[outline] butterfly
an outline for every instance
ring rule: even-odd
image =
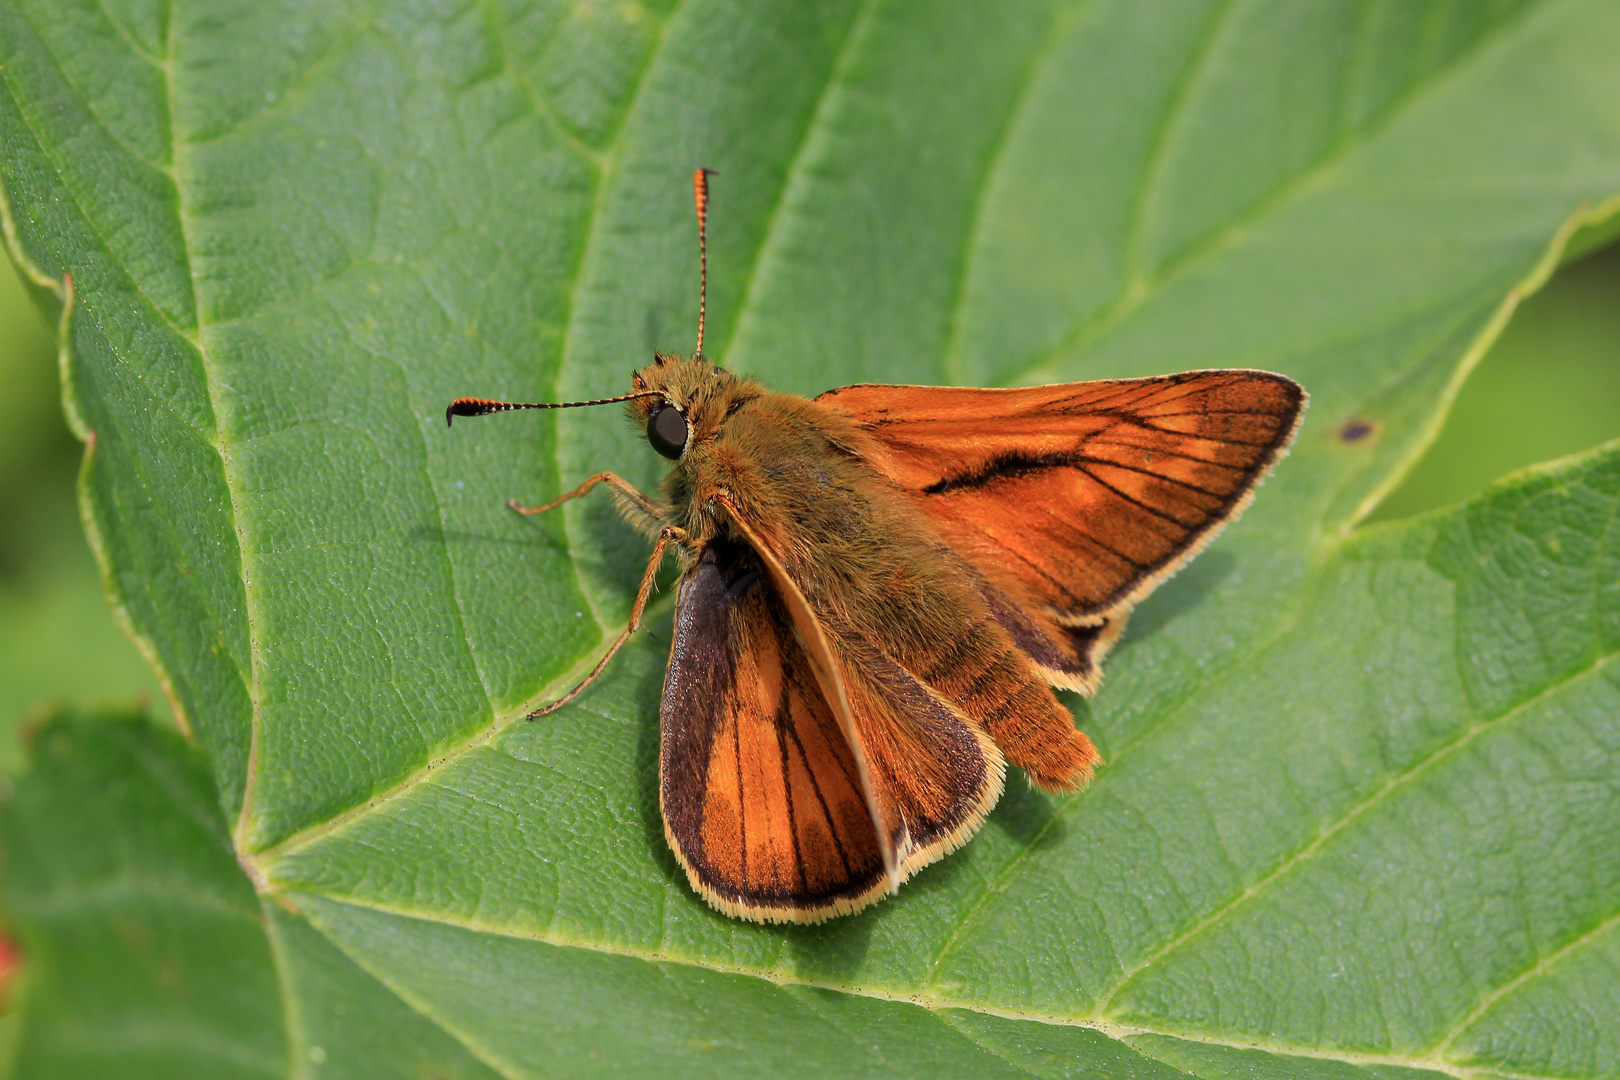
[[[582,684],[532,717],[554,711],[586,689],[638,627],[665,553],[679,560],[674,634],[661,702],[660,801],[667,840],[694,889],[717,910],[745,920],[807,923],[861,910],[972,837],[1001,796],[1008,761],[1044,791],[1073,792],[1088,783],[1101,758],[1053,690],[1096,691],[1102,660],[1123,630],[1132,607],[1184,564],[1240,513],[1295,435],[1307,397],[1297,382],[1262,370],[1221,370],[1010,389],[859,384],[807,398],[778,393],[703,356],[708,169],[694,174],[701,265],[698,344],[692,357],[661,354],[633,375],[630,394],[589,402],[538,404],[459,398],[445,417],[623,402],[654,451],[674,463],[657,499],[605,471],[543,506],[510,505],[523,514],[541,513],[606,484],[622,516],[655,544],[626,627]]]

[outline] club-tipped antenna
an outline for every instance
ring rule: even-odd
[[[700,256],[700,302],[695,356],[701,358],[703,354],[703,345],[706,311],[706,226],[708,195],[708,178],[715,170],[704,168],[697,168],[693,177],[694,198],[698,223]]]
[[[663,397],[662,392],[654,390],[645,390],[611,398],[561,403],[515,403],[486,399],[467,397],[455,399],[446,409],[447,426],[451,426],[455,416],[474,417],[509,411],[531,409],[553,409],[591,406],[621,402],[648,397]]]

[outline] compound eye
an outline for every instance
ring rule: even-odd
[[[687,423],[679,410],[669,404],[656,407],[650,414],[647,423],[647,436],[652,447],[661,455],[672,460],[680,460],[686,447],[689,431]]]

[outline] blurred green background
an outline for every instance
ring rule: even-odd
[[[53,336],[7,260],[0,263],[0,490],[0,704],[0,770],[13,766],[18,754],[13,727],[57,701],[92,705],[146,698],[161,716],[168,712],[153,674],[114,622],[78,518],[73,484],[82,449],[66,428],[60,410]],[[1612,244],[1565,265],[1541,291],[1526,301],[1462,389],[1436,443],[1372,517],[1374,521],[1404,517],[1464,499],[1513,469],[1581,450],[1620,435],[1620,245]]]
[[[161,716],[168,712],[155,678],[114,621],[79,520],[74,483],[83,448],[66,427],[60,404],[54,335],[7,259],[0,259],[0,738],[0,769],[12,766],[18,757],[14,726],[55,701],[94,705],[146,696]]]

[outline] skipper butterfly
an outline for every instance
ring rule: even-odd
[[[1124,629],[1131,607],[1187,562],[1240,512],[1294,437],[1307,397],[1297,382],[1271,372],[1229,369],[1003,390],[866,384],[833,389],[812,400],[778,393],[705,359],[707,169],[694,174],[701,270],[697,350],[691,358],[661,354],[633,376],[630,394],[591,402],[527,404],[458,398],[445,417],[626,402],[631,420],[673,467],[657,500],[607,471],[525,514],[540,514],[606,483],[624,517],[655,542],[628,624],[584,682],[534,717],[574,700],[638,627],[663,556],[673,549],[680,565],[674,636],[661,703],[660,799],[667,839],[697,892],[723,913],[753,921],[812,922],[861,910],[972,837],[1001,795],[1007,760],[1045,791],[1070,792],[1085,786],[1101,759],[1052,688],[1094,693],[1102,659]]]

